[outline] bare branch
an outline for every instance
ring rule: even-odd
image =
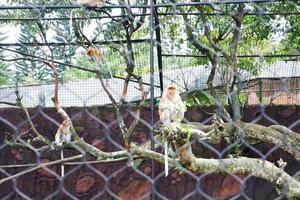
[[[114,98],[107,88],[104,82],[101,74],[99,73],[96,74],[100,82],[102,87],[110,99],[113,105],[116,115],[117,120],[124,140],[125,146],[126,147],[128,147],[129,143],[128,142],[128,138],[126,136],[126,132],[127,134],[128,130],[123,119],[122,114],[120,110],[120,106],[119,105]]]
[[[192,44],[193,45],[201,52],[206,55],[209,59],[210,61],[212,57],[212,56],[216,56],[216,52],[212,49],[205,45],[200,41],[197,38],[193,33],[194,29],[190,24],[186,15],[182,15],[186,29],[186,34],[187,32],[188,39]]]
[[[64,120],[69,120],[67,121],[71,122],[71,129],[72,135],[74,139],[79,139],[79,138],[78,134],[77,134],[75,129],[69,116],[65,111],[60,105],[58,95],[58,74],[55,67],[53,63],[46,63],[51,69],[53,73],[54,81],[54,97],[52,99],[53,103],[54,101],[54,106],[57,111]]]
[[[17,104],[15,103],[3,101],[0,101],[0,104],[5,104],[11,106],[17,106]]]
[[[140,117],[141,109],[150,91],[148,91],[144,93],[140,102],[137,108],[137,112],[136,110],[134,117],[134,120],[126,133],[126,138],[129,138],[131,135],[133,131],[136,127],[140,119]]]
[[[55,60],[54,59],[54,56],[53,51],[49,44],[48,43],[45,30],[43,26],[41,21],[39,19],[37,22],[37,26],[38,26],[41,32],[43,38],[47,46],[50,51],[51,55],[51,61]]]
[[[74,156],[58,160],[52,161],[53,162],[43,163],[39,165],[26,170],[22,171],[18,173],[2,179],[0,181],[0,185],[8,181],[19,177],[26,174],[34,171],[38,169],[47,167],[49,166],[58,164],[71,161],[74,160],[80,159],[84,156],[82,155],[78,155]]]
[[[25,115],[26,119],[30,126],[30,128],[36,135],[39,141],[40,140],[44,142],[44,143],[49,144],[51,143],[48,139],[42,136],[37,130],[34,125],[32,121],[29,113],[27,109],[23,104],[22,101],[22,96],[21,98],[19,91],[18,86],[17,84],[15,89],[16,99],[16,105],[21,108],[21,109]]]
[[[199,11],[201,15],[201,19],[204,26],[204,33],[211,46],[215,49],[216,52],[220,52],[225,58],[228,65],[230,63],[230,59],[229,56],[225,50],[213,40],[213,39],[210,28],[209,29],[208,21],[205,14],[203,8],[205,7],[201,6],[197,6],[197,8]]]
[[[145,21],[145,16],[147,15],[145,15],[147,11],[147,9],[145,6],[142,10],[142,14],[141,16],[137,21],[136,27],[134,27],[134,32],[138,30],[144,23]],[[143,4],[146,5],[148,4],[148,0],[144,0]]]

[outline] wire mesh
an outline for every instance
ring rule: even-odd
[[[298,1],[252,0],[190,1],[192,2],[143,0],[129,1],[54,1],[49,2],[41,1],[13,1],[0,4],[0,199],[235,199],[298,199],[300,195],[299,171],[300,145],[300,108],[299,13],[300,5]],[[162,123],[162,110],[158,112],[162,94],[170,84],[177,87],[186,109],[183,120],[170,123]],[[56,134],[72,134],[72,139],[59,146]]]

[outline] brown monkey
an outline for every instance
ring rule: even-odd
[[[180,96],[176,86],[174,85],[169,85],[167,88],[164,92],[160,101],[159,108],[159,113],[160,119],[163,124],[167,124],[173,122],[180,122],[182,121],[184,117],[184,113],[186,109]],[[168,176],[168,170],[169,172],[168,165],[168,144],[166,140],[164,144],[165,164],[165,176]]]
[[[90,47],[87,51],[87,55],[91,57],[97,64],[101,64],[102,63],[103,65],[105,62],[105,58],[103,54],[100,50]],[[101,61],[101,63],[99,62]]]
[[[104,65],[106,62],[105,63],[105,58],[102,52],[98,49],[90,47],[87,51],[87,55],[91,57],[98,66]],[[112,71],[111,72],[111,68],[108,64],[107,68],[108,67],[110,74],[110,78],[113,78]]]
[[[71,141],[71,130],[70,132],[71,122],[68,120],[64,120],[60,126],[59,127],[55,135],[55,142],[58,146],[62,146],[63,143],[70,143]],[[61,177],[64,177],[64,166],[62,163],[61,168]],[[61,159],[63,159],[64,158],[63,151],[61,148]]]

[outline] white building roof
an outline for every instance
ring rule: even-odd
[[[59,97],[61,105],[65,107],[74,106],[80,107],[84,106],[101,105],[110,104],[111,102],[101,86],[99,80],[91,78],[87,80],[72,81],[65,83],[59,85]],[[180,69],[164,70],[163,75],[164,85],[172,84],[176,84],[182,91],[186,90],[205,89],[207,88],[206,82],[210,72],[210,68],[205,66],[189,67],[182,66]],[[54,103],[50,100],[53,96],[54,84],[44,84],[46,85],[22,86],[19,87],[20,93],[23,97],[22,101],[25,106],[30,107],[34,107],[44,102],[46,107],[52,107]],[[300,62],[292,61],[285,62],[283,61],[279,61],[268,67],[263,68],[258,74],[258,76],[250,76],[249,73],[242,73],[242,79],[267,78],[296,77],[300,77]],[[112,78],[114,79],[104,79],[109,90],[117,100],[121,98],[120,97],[124,81],[120,79]],[[5,88],[0,88],[0,101],[15,102],[16,96],[15,98],[14,87],[7,87]],[[138,84],[131,82],[128,88],[128,101],[140,100],[140,93]],[[220,72],[217,73],[213,83],[216,86],[222,84]],[[150,83],[150,74],[146,74],[142,76],[145,83]],[[159,77],[157,71],[154,76],[155,85],[159,85]],[[155,86],[155,96],[160,97],[160,89]],[[150,86],[145,86],[145,90],[149,90]],[[5,107],[8,105],[0,104],[0,107]]]

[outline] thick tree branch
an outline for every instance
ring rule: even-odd
[[[98,160],[104,160],[120,158],[126,157],[128,156],[128,152],[126,150],[113,152],[104,152],[90,144],[81,139],[79,139],[72,142],[71,141],[71,146],[79,147],[80,148],[86,152],[90,153],[92,155]]]
[[[294,179],[280,168],[276,167],[273,163],[259,159],[241,157],[237,158],[217,159],[210,159],[196,158],[193,153],[190,144],[187,139],[187,131],[200,137],[213,137],[215,133],[220,134],[220,137],[226,137],[232,130],[232,125],[225,123],[223,124],[219,124],[206,126],[198,125],[175,124],[171,124],[167,129],[175,134],[168,134],[175,141],[178,152],[178,159],[169,158],[170,166],[177,170],[187,173],[203,173],[207,172],[220,174],[227,173],[231,173],[251,175],[267,180],[275,186],[279,192],[290,198],[300,198],[300,183]],[[164,156],[160,153],[149,150],[145,145],[141,146],[131,143],[129,152],[127,150],[112,152],[104,152],[80,139],[71,142],[70,147],[79,148],[92,155],[98,160],[103,160],[109,162],[117,162],[121,160],[126,160],[126,158],[141,157],[145,159],[153,159],[161,163],[164,163]],[[242,129],[243,129],[245,138],[261,140],[261,141],[274,143],[280,140],[284,134],[275,130],[272,128],[249,124],[243,124]],[[9,180],[42,167],[68,161],[64,159],[48,163],[42,164],[42,166],[37,166],[21,174],[14,175]],[[297,149],[300,139],[298,134],[290,131],[291,135],[288,135],[288,144],[294,144]],[[72,157],[69,159],[78,159],[82,158],[82,154],[77,157]],[[8,180],[6,179],[0,180],[0,184]],[[277,136],[270,139],[275,134]],[[166,126],[162,126],[162,128],[166,128]]]
[[[288,174],[281,169],[277,167],[272,163],[264,160],[244,157],[223,159],[219,160],[215,159],[211,159],[197,158],[192,154],[190,147],[186,147],[181,149],[179,153],[180,161],[182,165],[186,167],[190,170],[195,173],[208,173],[206,172],[222,174],[225,173],[242,174],[251,175],[268,181],[274,185],[278,191],[278,192],[283,194],[287,197],[293,199],[300,199],[300,183]]]
[[[229,80],[233,80],[232,82],[232,86],[229,90],[227,87],[227,92],[229,99],[229,103],[232,113],[234,122],[235,121],[237,121],[241,119],[242,115],[240,102],[238,96],[239,91],[242,89],[241,85],[242,81],[240,80],[240,76],[238,73],[237,65],[238,63],[237,57],[238,45],[240,41],[241,37],[242,28],[242,24],[245,13],[244,9],[245,5],[241,4],[239,4],[238,10],[236,14],[232,16],[233,19],[235,23],[235,26],[230,46],[230,51],[231,63],[229,66]],[[234,88],[236,80],[237,80],[238,85],[237,89]]]
[[[143,9],[142,7],[142,11],[141,15],[142,14],[140,18],[137,20],[136,25],[134,28],[134,32],[138,30],[144,23],[145,21],[145,16],[147,15],[145,15],[147,11],[147,9],[145,6]],[[144,0],[143,5],[147,5],[148,4],[148,0]]]
[[[261,178],[268,181],[273,184],[280,193],[282,193],[289,198],[296,199],[300,198],[300,183],[288,174],[282,169],[277,167],[272,163],[268,161],[264,160],[244,157],[235,158],[219,159],[212,159],[196,158],[193,153],[191,146],[187,137],[186,130],[182,131],[178,129],[178,126],[170,125],[169,127],[169,131],[174,133],[169,135],[175,142],[177,149],[179,160],[182,166],[194,173],[208,173],[206,172],[222,174],[224,173],[243,174],[252,175],[256,177]]]
[[[207,81],[207,85],[211,95],[212,95],[213,99],[218,107],[220,108],[222,117],[226,118],[227,121],[230,121],[230,116],[218,95],[214,86],[213,85],[213,81],[215,77],[217,67],[218,63],[217,59],[218,59],[217,57],[213,57],[210,59],[211,63],[211,70]]]
[[[180,124],[180,126],[177,126],[176,130],[180,132],[186,132],[188,131],[194,134],[198,137],[209,138],[211,143],[219,143],[222,138],[229,138],[234,135],[236,130],[238,130],[240,134],[239,138],[246,142],[252,143],[252,141],[268,143],[279,147],[293,156],[296,160],[300,161],[300,137],[299,133],[294,132],[287,128],[283,126],[274,125],[269,127],[262,126],[257,124],[245,123],[240,122],[234,126],[232,123],[215,123],[212,125],[205,126],[203,125],[196,125],[192,124],[190,125],[184,124]],[[203,132],[196,132],[201,131]],[[171,128],[172,131],[172,125]]]
[[[110,99],[113,105],[114,110],[116,115],[116,118],[118,122],[121,132],[122,135],[124,140],[125,146],[128,146],[129,143],[127,138],[126,135],[128,131],[128,130],[123,119],[121,109],[120,111],[120,106],[109,91],[104,82],[101,74],[100,73],[96,73],[97,77],[99,80],[102,87],[107,95]]]

